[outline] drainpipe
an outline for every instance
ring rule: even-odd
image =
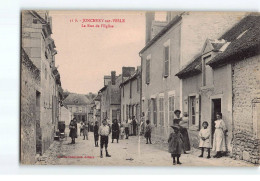
[[[140,107],[139,112],[140,110],[140,116],[139,120],[141,121],[141,116],[143,112],[142,107],[142,85],[143,81],[142,78],[143,66],[142,55],[143,54],[139,53],[139,57],[141,58],[141,69],[140,76],[141,74],[140,78],[141,76],[140,81],[141,81],[140,90]]]

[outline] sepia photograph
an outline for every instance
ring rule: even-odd
[[[221,167],[259,167],[260,155],[260,12],[230,11],[215,12],[211,11],[130,11],[52,10],[24,10],[20,10],[20,97],[19,160],[21,165],[76,165],[99,166],[120,166],[183,167],[187,166],[204,167],[208,166]]]

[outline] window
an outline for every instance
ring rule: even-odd
[[[117,110],[112,110],[112,120],[117,119]]]
[[[149,56],[146,60],[146,84],[149,84],[150,82],[150,60]]]
[[[174,109],[175,111],[174,104],[174,96],[169,96],[169,122],[170,124],[173,123],[174,115]]]
[[[153,100],[152,98],[153,112],[153,122],[156,126],[157,124],[157,105],[156,98],[154,98]]]
[[[126,105],[126,117],[127,121],[129,117],[129,107],[130,106]]]
[[[163,126],[164,126],[164,99],[165,98],[161,97],[159,99],[159,109],[160,121],[160,125]]]
[[[191,124],[194,125],[196,124],[196,111],[195,113],[196,107],[196,101],[195,96],[191,96],[190,98],[190,102],[189,100],[190,104],[189,108],[190,106],[190,111],[189,111],[190,113],[189,118],[190,116]]]
[[[208,65],[205,64],[210,60],[211,55],[210,57],[210,55],[208,56],[203,58],[202,65],[202,80],[203,86],[205,86],[212,85],[213,83],[213,72],[212,68]]]
[[[122,94],[124,98],[124,85],[122,88]]]
[[[170,60],[169,52],[170,54],[169,50],[169,46],[165,46],[167,47],[164,47],[164,77],[168,77],[169,75],[169,61],[170,63],[169,58]]]
[[[149,98],[148,101],[148,113],[147,111],[148,116],[148,120],[151,120],[151,107],[150,109],[151,104],[151,100]]]
[[[77,108],[76,106],[76,112],[80,111],[79,110],[78,106]]]

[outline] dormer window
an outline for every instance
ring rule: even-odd
[[[205,64],[211,59],[211,55],[207,55],[209,56],[202,57],[202,76],[203,74],[202,79],[202,86],[209,86],[213,84],[213,72],[212,68],[208,65]]]

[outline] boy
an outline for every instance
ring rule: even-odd
[[[148,144],[148,139],[149,141],[149,143],[152,144],[151,141],[151,136],[152,128],[150,124],[150,121],[148,120],[146,120],[146,124],[147,124],[145,128],[145,132],[146,144]]]
[[[111,155],[109,155],[107,150],[108,144],[108,137],[110,133],[110,128],[107,124],[107,122],[108,121],[104,120],[103,119],[102,124],[104,124],[99,127],[99,131],[98,132],[101,138],[100,141],[100,158],[103,158],[103,147],[105,144],[106,156],[107,157],[111,157]]]

